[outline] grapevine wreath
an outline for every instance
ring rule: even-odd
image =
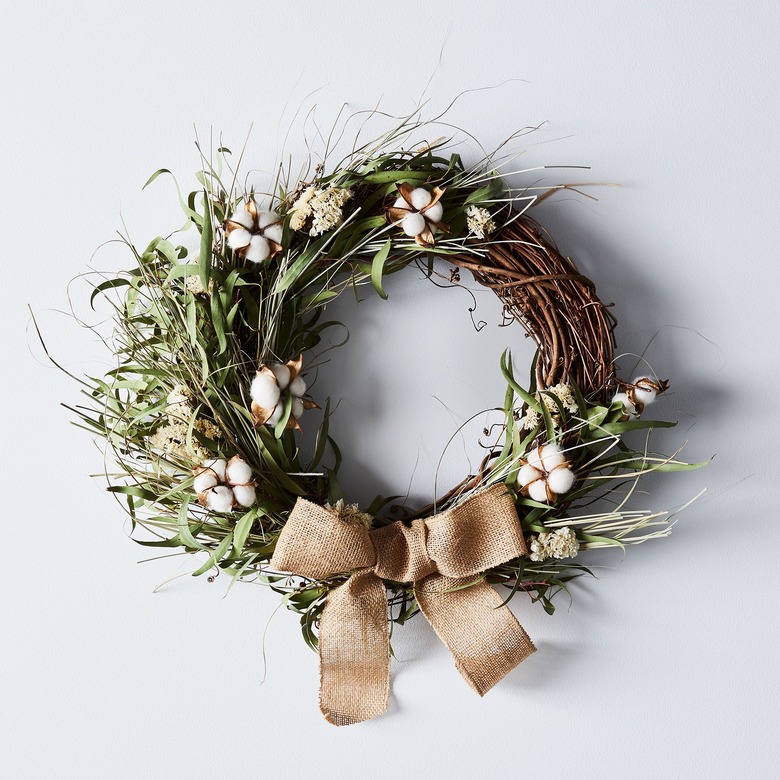
[[[562,253],[528,211],[557,188],[510,187],[505,173],[515,156],[500,149],[466,165],[448,139],[425,141],[433,125],[413,114],[374,141],[356,145],[336,164],[329,149],[297,177],[282,166],[269,193],[240,187],[229,150],[222,147],[203,161],[198,190],[179,197],[188,225],[199,233],[199,252],[191,252],[172,235],[154,238],[141,252],[123,236],[136,261],[131,271],[93,283],[92,297],[110,301],[115,328],[109,344],[118,361],[103,379],[81,378],[87,402],[73,407],[78,423],[107,441],[109,490],[125,503],[137,542],[152,548],[177,548],[201,556],[194,576],[219,572],[268,584],[299,614],[305,640],[320,651],[320,706],[328,721],[342,726],[384,713],[389,691],[389,628],[421,611],[453,654],[456,667],[481,696],[535,648],[505,603],[521,593],[552,613],[554,597],[589,570],[581,561],[587,550],[642,542],[668,534],[670,513],[630,509],[628,501],[638,478],[649,472],[684,470],[692,465],[648,451],[648,431],[674,424],[648,419],[646,409],[669,386],[651,373],[621,379],[614,362],[615,317],[597,296],[594,284]],[[383,278],[414,263],[432,278],[444,262],[453,280],[464,270],[500,297],[506,318],[519,321],[538,348],[527,387],[516,376],[508,349],[499,363],[506,384],[501,431],[474,473],[414,512],[380,497],[362,509],[341,493],[337,476],[342,455],[329,432],[331,401],[318,395],[315,380],[331,322],[324,316],[331,300],[368,284],[384,299]],[[312,437],[312,455],[303,458],[302,436]]]

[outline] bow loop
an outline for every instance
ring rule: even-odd
[[[275,570],[291,572],[299,576],[315,579],[323,579],[354,570],[373,566],[376,560],[376,554],[367,529],[362,526],[347,523],[315,503],[299,498],[278,540],[270,564]]]
[[[513,499],[507,488],[501,484],[476,494],[463,503],[449,510],[426,519],[427,533],[427,553],[436,564],[438,573],[450,578],[470,577],[526,554],[527,549]]]

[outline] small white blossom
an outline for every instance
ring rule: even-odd
[[[290,228],[295,231],[303,230],[310,222],[309,235],[315,237],[339,226],[343,221],[343,207],[353,196],[352,190],[339,188],[320,189],[312,185],[306,188],[293,205],[291,211]]]
[[[194,410],[193,401],[193,392],[185,385],[177,383],[168,395],[166,400],[167,404],[166,408],[166,412],[171,422],[189,422]]]
[[[544,532],[529,537],[527,541],[530,552],[530,560],[535,561],[543,561],[550,558],[561,559],[575,557],[579,550],[579,542],[573,530],[567,527],[550,532]]]
[[[215,283],[214,279],[209,279],[208,291],[204,287],[201,278],[199,274],[189,274],[186,278],[185,285],[186,289],[195,296],[202,295],[210,295],[213,291]]]
[[[496,226],[489,211],[487,209],[470,204],[466,211],[468,232],[480,239],[484,239],[491,233],[495,231]]]
[[[572,387],[565,383],[559,383],[535,394],[535,399],[541,403],[544,403],[552,418],[555,427],[560,427],[560,414],[558,406],[551,394],[557,398],[563,408],[568,412],[573,414],[579,410]],[[542,422],[542,415],[536,409],[529,407],[520,422],[521,427],[527,430],[532,430]]]

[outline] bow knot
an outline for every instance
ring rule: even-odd
[[[415,597],[423,614],[454,656],[456,667],[475,691],[482,695],[535,649],[530,639],[495,591],[483,580],[473,578],[486,570],[527,553],[514,502],[503,483],[487,489],[444,512],[406,524],[400,521],[372,530],[345,522],[323,507],[299,498],[278,540],[271,564],[272,568],[317,580],[352,572],[346,582],[330,590],[320,621],[319,647],[321,670],[320,706],[327,719],[338,726],[359,722],[385,712],[389,693],[389,648],[386,589],[383,580],[413,584]]]

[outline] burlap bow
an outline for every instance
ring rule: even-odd
[[[314,579],[325,579],[341,573],[352,572],[347,581],[329,592],[320,622],[320,708],[328,721],[337,725],[350,725],[384,713],[388,704],[390,667],[386,589],[383,580],[413,584],[415,596],[423,614],[454,656],[455,665],[471,687],[481,696],[536,649],[498,593],[484,581],[473,582],[476,575],[527,552],[513,498],[501,483],[483,491],[450,510],[404,525],[401,521],[374,530],[342,521],[332,511],[299,498],[278,540],[270,565],[275,569]]]

